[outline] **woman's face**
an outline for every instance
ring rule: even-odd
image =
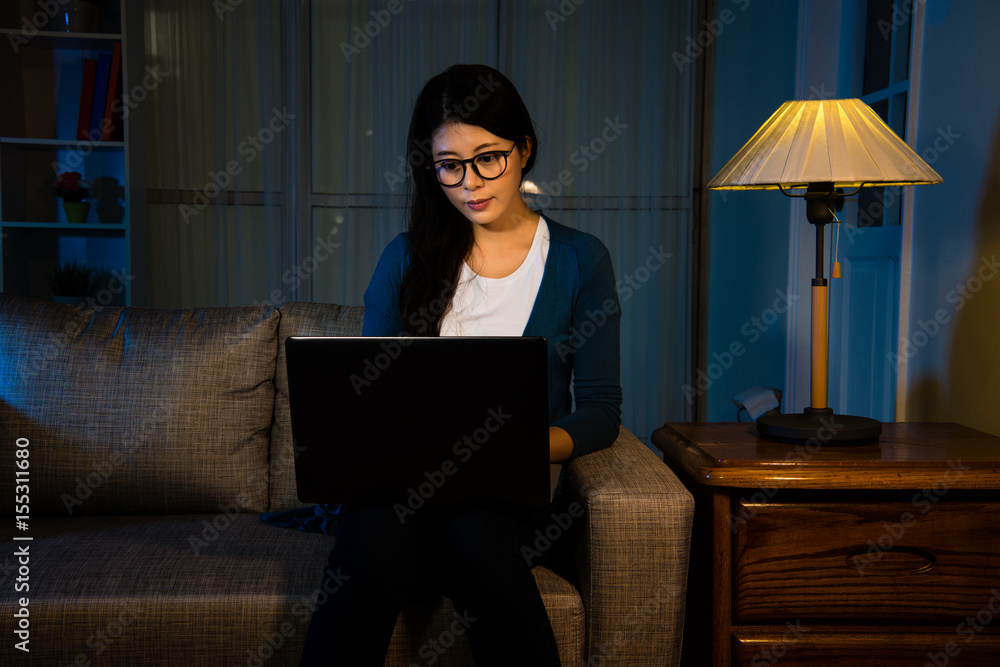
[[[501,226],[516,221],[516,216],[527,213],[527,208],[523,201],[519,190],[522,170],[528,159],[531,148],[530,143],[523,152],[515,147],[515,142],[497,136],[481,127],[459,123],[446,123],[437,129],[432,136],[432,160],[436,162],[448,159],[469,159],[486,152],[514,149],[506,159],[506,168],[498,178],[484,179],[477,174],[471,163],[466,164],[464,180],[453,187],[440,186],[452,204],[473,224],[486,225],[499,222]],[[457,168],[459,176],[462,167],[451,163],[450,168]],[[491,161],[486,159],[484,165]]]

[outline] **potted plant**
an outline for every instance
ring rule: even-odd
[[[78,172],[65,172],[58,175],[54,187],[56,195],[62,199],[67,221],[71,223],[85,223],[89,214],[90,204],[86,199],[90,196],[89,185]]]
[[[92,180],[91,187],[92,199],[96,201],[96,212],[99,222],[106,224],[120,224],[123,220],[125,210],[123,206],[125,192],[121,183],[115,178],[111,176],[101,176]]]
[[[49,286],[53,294],[53,300],[59,303],[68,303],[73,304],[78,303],[86,297],[90,295],[96,286],[101,276],[90,267],[75,260],[57,267],[49,276]]]

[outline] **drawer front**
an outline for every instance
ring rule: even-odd
[[[732,665],[740,667],[770,667],[775,664],[784,667],[916,667],[927,665],[939,667],[996,667],[1000,653],[1000,634],[982,635],[970,640],[947,633],[894,634],[863,632],[831,632],[799,625],[783,631],[761,632],[735,632],[733,638]]]
[[[971,614],[1000,612],[1000,502],[940,502],[933,504],[897,502],[873,503],[734,503],[735,531],[733,546],[733,616],[736,623],[779,622],[796,619],[827,620],[838,622],[898,622],[954,625]]]

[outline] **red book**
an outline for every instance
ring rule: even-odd
[[[89,140],[89,135],[90,123],[97,66],[97,61],[93,59],[85,59],[84,62],[80,102],[78,120],[77,139],[82,140]]]
[[[102,135],[101,124],[106,103],[106,99],[109,81],[108,77],[111,63],[111,53],[99,53],[97,60],[97,69],[95,77],[89,133],[89,138],[94,141],[100,141]]]
[[[117,115],[113,110],[115,100],[120,96],[121,78],[121,43],[117,41],[114,45],[109,76],[109,82],[102,126],[102,140],[106,141],[111,140],[114,135],[122,135],[120,126],[122,122],[121,115],[122,108],[119,108]]]

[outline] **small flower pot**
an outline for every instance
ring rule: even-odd
[[[90,202],[71,202],[63,201],[63,207],[68,223],[83,224],[87,222],[90,208]]]

